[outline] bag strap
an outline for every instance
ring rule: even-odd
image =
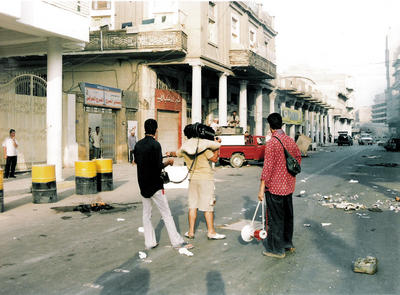
[[[274,137],[279,141],[282,146],[285,151],[286,149],[285,147],[279,138],[275,136],[272,137]]]

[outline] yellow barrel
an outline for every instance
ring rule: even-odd
[[[97,178],[96,161],[75,161],[75,178],[76,190],[76,194],[80,195],[93,194],[97,193]]]
[[[0,212],[4,212],[4,201],[3,184],[3,171],[4,170],[0,169]]]
[[[32,165],[32,189],[33,203],[41,203],[43,197],[46,197],[45,202],[58,202],[56,183],[55,169],[55,165]]]
[[[75,164],[75,176],[78,177],[91,178],[96,177],[97,173],[96,166],[96,162],[94,161],[76,161]]]
[[[113,175],[112,173],[113,167],[112,159],[106,159],[101,158],[101,159],[95,159],[97,171],[97,189],[99,192],[102,191],[112,191],[113,189]]]

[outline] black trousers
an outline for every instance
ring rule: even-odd
[[[263,242],[266,251],[276,254],[281,254],[285,253],[285,248],[289,248],[294,247],[292,242],[293,232],[293,213],[292,194],[283,196],[279,195],[274,195],[267,191],[265,194],[267,211],[266,225],[268,236]]]
[[[15,175],[15,169],[17,162],[17,156],[7,156],[5,169],[4,176],[6,178],[10,177],[14,177]]]
[[[134,160],[134,150],[129,150],[129,161],[131,164]]]

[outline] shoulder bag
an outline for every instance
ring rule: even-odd
[[[301,167],[297,160],[288,152],[284,146],[279,138],[275,136],[272,137],[274,137],[279,141],[282,146],[284,150],[284,154],[286,159],[286,166],[288,171],[292,176],[296,176],[297,174],[301,172]]]

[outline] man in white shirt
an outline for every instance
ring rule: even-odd
[[[15,169],[17,162],[17,151],[18,143],[15,137],[16,133],[14,129],[10,129],[9,134],[11,135],[3,141],[2,147],[3,146],[4,159],[6,159],[6,162],[4,178],[16,178],[15,173]]]
[[[96,130],[94,134],[93,132],[92,138],[93,138],[94,158],[97,159],[101,157],[101,144],[103,140],[100,132],[100,128],[98,125],[95,130]]]

